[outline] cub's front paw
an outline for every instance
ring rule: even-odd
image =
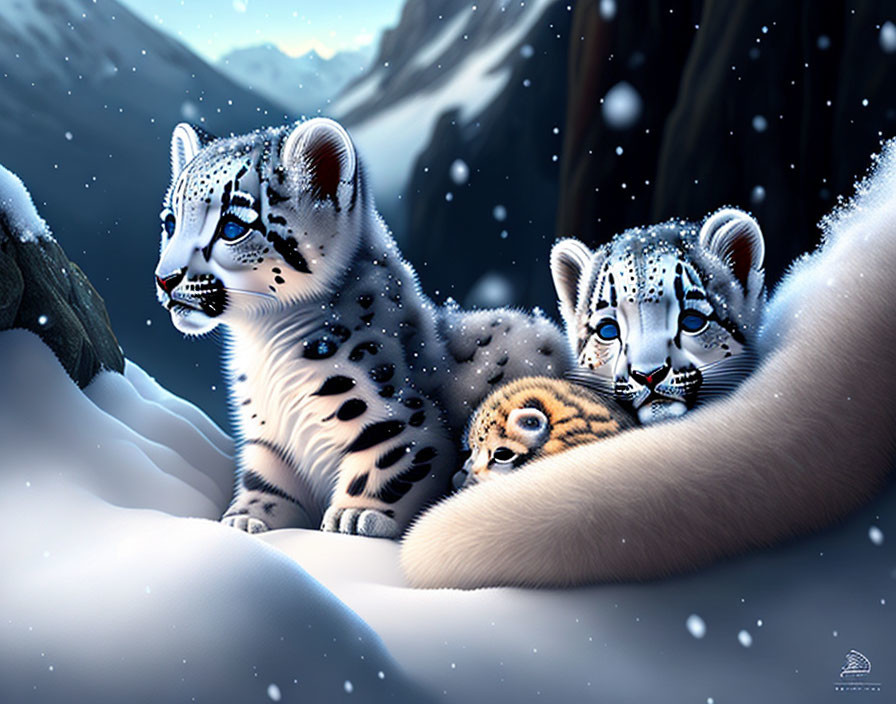
[[[247,514],[234,514],[232,515],[226,515],[221,519],[221,523],[233,527],[251,534],[266,532],[271,528],[263,521]]]
[[[400,536],[401,530],[397,521],[379,510],[353,507],[347,508],[330,507],[324,514],[321,529],[326,532],[337,532],[363,536],[395,539]]]

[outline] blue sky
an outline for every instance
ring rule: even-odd
[[[295,56],[314,48],[325,58],[342,49],[353,49],[376,41],[383,28],[396,25],[405,0],[119,0],[133,11],[154,26],[178,37],[199,54],[212,61],[234,48],[256,45],[265,42],[273,43],[286,53]]]

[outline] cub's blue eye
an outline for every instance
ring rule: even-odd
[[[683,331],[688,333],[695,334],[700,332],[708,325],[708,320],[706,316],[696,311],[687,311],[681,316],[680,326]]]
[[[600,322],[597,327],[596,331],[599,338],[604,341],[611,341],[617,339],[620,333],[618,323],[613,320],[606,319]]]
[[[165,231],[169,237],[173,236],[175,229],[176,220],[172,214],[168,214],[164,220],[163,225]]]
[[[227,241],[233,241],[238,239],[247,233],[248,227],[238,222],[232,220],[228,220],[223,225],[221,229],[221,238]]]

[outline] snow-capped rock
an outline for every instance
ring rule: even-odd
[[[73,380],[83,388],[103,368],[120,372],[124,369],[124,359],[114,334],[102,299],[78,266],[69,260],[38,213],[25,186],[18,177],[0,165],[0,329],[21,328],[30,330],[38,335],[49,345]]]

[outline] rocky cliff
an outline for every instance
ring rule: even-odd
[[[54,352],[72,379],[83,389],[102,368],[123,372],[124,358],[112,330],[103,300],[78,266],[69,260],[37,213],[25,188],[16,176],[0,165],[0,330],[23,328],[36,333]]]
[[[818,238],[817,221],[834,206],[836,195],[850,193],[853,177],[864,170],[867,158],[896,127],[896,97],[891,89],[896,82],[896,15],[886,3],[730,1],[618,3],[582,0],[575,6],[569,62],[567,116],[562,159],[556,232],[598,244],[627,227],[673,217],[697,219],[725,204],[752,210],[766,233],[768,279],[774,282],[795,257],[814,246]],[[620,84],[629,88],[628,120],[616,119],[625,102],[618,100]]]

